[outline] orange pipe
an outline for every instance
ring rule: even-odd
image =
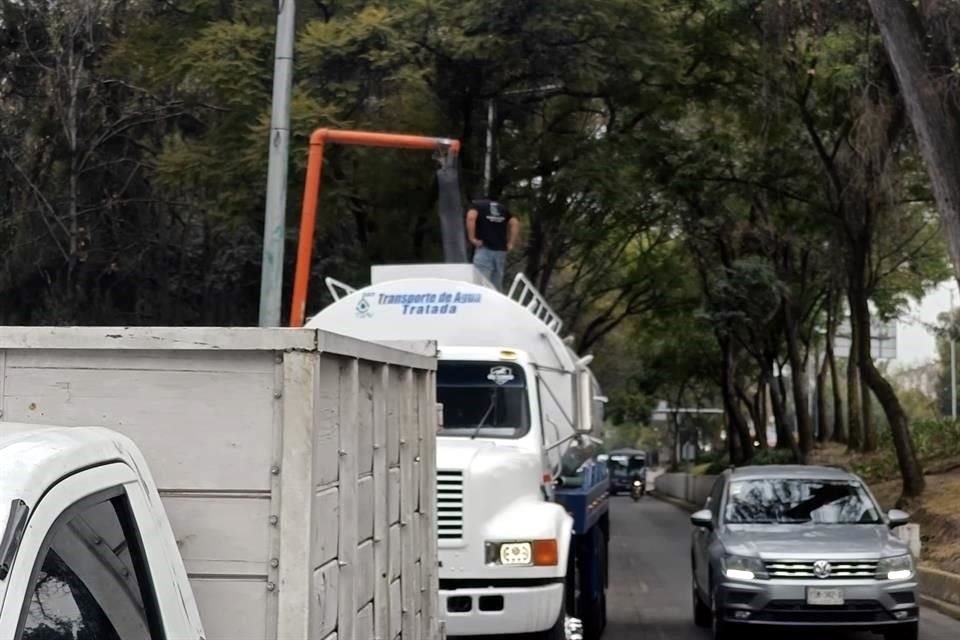
[[[346,145],[425,150],[448,149],[450,153],[458,154],[461,146],[459,140],[408,135],[360,131],[324,129],[320,128],[311,133],[305,188],[301,215],[295,276],[290,317],[290,327],[302,327],[304,323],[317,211],[321,185],[324,146],[327,141]]]
[[[458,154],[460,150],[460,144],[458,140],[400,134],[347,130],[318,129],[313,132],[310,141],[311,145],[322,144],[329,142],[347,145],[378,147],[424,150],[430,150],[448,147],[454,154]]]

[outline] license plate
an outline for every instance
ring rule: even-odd
[[[827,589],[823,588],[807,588],[807,604],[813,606],[841,606],[845,603],[843,590],[834,588]]]

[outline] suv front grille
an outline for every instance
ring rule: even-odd
[[[458,540],[462,538],[463,528],[463,473],[459,471],[453,471],[437,470],[437,502],[438,514],[437,521],[439,540]]]
[[[835,580],[876,578],[878,562],[874,561],[842,561],[830,562],[830,574],[822,579],[814,570],[815,561],[801,561],[797,562],[785,561],[767,561],[765,565],[770,578],[785,579],[812,579]]]

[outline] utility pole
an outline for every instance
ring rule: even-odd
[[[489,98],[487,104],[487,117],[486,146],[484,164],[484,188],[486,197],[491,197],[490,192],[492,181],[492,174],[495,118],[496,103],[494,98]],[[564,88],[562,84],[551,84],[529,89],[512,90],[503,92],[501,96],[536,96],[544,98],[554,95]]]
[[[280,327],[281,317],[285,232],[285,222],[289,150],[290,104],[295,26],[295,0],[278,0],[274,74],[267,187],[263,241],[259,322],[260,327]]]
[[[493,143],[493,132],[495,121],[495,102],[492,97],[488,102],[485,160],[484,165],[484,197],[491,197],[490,191],[491,187],[492,171]]]
[[[955,326],[956,320],[954,310],[954,293],[952,287],[950,290],[950,317],[948,335],[950,342],[951,370],[951,416],[953,420],[957,420],[956,376],[956,355]]]

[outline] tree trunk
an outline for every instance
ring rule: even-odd
[[[809,400],[806,368],[801,354],[797,327],[794,321],[792,312],[787,304],[783,304],[787,350],[791,372],[791,383],[793,394],[800,452],[805,456],[813,449],[813,428],[808,404]]]
[[[856,322],[857,328],[856,333],[858,344],[858,358],[860,378],[862,425],[862,451],[866,453],[876,451],[878,442],[878,435],[873,413],[873,399],[865,370],[862,365],[864,354],[861,350],[866,349],[866,354],[872,361],[871,346],[871,321],[869,311],[869,306],[866,301],[866,295],[864,293],[862,303],[857,305],[857,312],[853,313],[853,305],[851,305],[851,323]]]
[[[757,384],[757,388],[753,398],[754,412],[756,417],[754,426],[755,430],[756,440],[759,444],[759,450],[767,449],[769,445],[767,439],[767,414],[766,401],[767,385],[765,377],[761,377]]]
[[[902,498],[912,498],[920,496],[924,490],[925,478],[910,435],[909,421],[893,388],[876,367],[870,351],[869,313],[867,297],[863,287],[863,276],[865,272],[866,260],[864,247],[854,247],[850,272],[851,325],[856,327],[853,332],[856,337],[857,351],[857,360],[865,383],[876,396],[882,407],[890,427],[902,480]]]
[[[847,443],[850,451],[859,451],[862,445],[862,420],[860,382],[857,363],[858,359],[857,354],[856,329],[851,316],[851,342],[847,364],[847,403],[848,417],[847,421],[849,428]]]
[[[930,68],[927,62],[930,58],[930,44],[916,3],[900,0],[868,0],[893,68],[930,177],[953,264],[955,276],[960,275],[960,144],[960,110],[955,99],[945,94],[952,86],[942,78],[953,61],[939,61],[945,72]]]
[[[836,442],[847,443],[847,433],[843,415],[843,406],[839,380],[837,372],[836,357],[834,350],[834,342],[836,334],[836,313],[831,311],[832,320],[828,318],[828,331],[826,349],[826,360],[829,368],[833,398],[833,422],[832,437]]]
[[[721,388],[725,411],[731,422],[740,445],[739,452],[735,447],[733,441],[727,441],[731,449],[731,462],[736,465],[750,460],[753,456],[753,450],[748,423],[743,414],[735,389],[736,371],[736,361],[732,341],[729,337],[718,335],[718,340],[721,350]]]
[[[866,378],[866,374],[862,367],[860,367],[860,373],[861,405],[863,425],[863,432],[862,451],[865,453],[876,452],[878,445],[878,432],[874,413],[873,396]]]
[[[833,430],[832,423],[828,415],[827,402],[827,392],[826,388],[827,384],[828,364],[827,358],[825,357],[819,368],[816,380],[816,394],[817,414],[818,418],[817,422],[818,426],[817,439],[822,444],[832,440]]]
[[[758,436],[761,428],[760,426],[761,422],[760,408],[756,401],[756,394],[751,396],[744,387],[741,380],[738,378],[735,384],[736,391],[742,405],[746,410],[750,417],[750,421],[753,425],[754,442],[761,442]],[[761,444],[756,446],[763,448]]]
[[[800,460],[800,452],[796,442],[793,436],[792,430],[787,418],[785,397],[783,391],[782,378],[778,375],[776,379],[769,381],[769,386],[771,398],[771,404],[775,422],[777,439],[776,448],[781,449],[788,449],[793,452],[795,459]]]

